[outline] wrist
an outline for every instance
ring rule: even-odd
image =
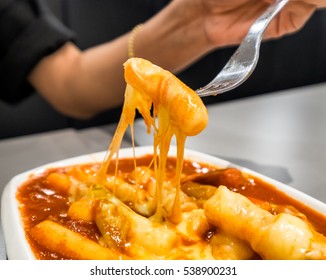
[[[200,12],[189,12],[195,10],[189,8],[187,12],[183,11],[182,6],[176,7],[179,2],[173,1],[170,5],[144,24],[141,29],[137,34],[136,40],[134,42],[134,52],[135,56],[139,56],[149,60],[158,65],[173,72],[179,71],[187,66],[212,49],[213,45],[208,40],[204,30],[203,20],[200,16]]]
[[[141,28],[142,30],[143,24],[141,23],[137,25],[132,29],[132,30],[129,35],[128,40],[128,58],[135,57],[135,42],[137,35],[137,34]]]

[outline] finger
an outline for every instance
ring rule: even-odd
[[[287,4],[276,18],[272,21],[267,29],[265,34],[265,38],[274,38],[282,36],[286,34],[293,33],[299,31],[306,23],[310,18],[317,8],[313,5],[309,4],[302,1],[292,1]]]

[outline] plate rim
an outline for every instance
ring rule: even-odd
[[[39,166],[16,175],[7,183],[3,190],[1,200],[1,221],[8,260],[18,260],[23,259],[34,260],[36,259],[25,236],[24,226],[19,211],[19,203],[16,197],[16,193],[19,186],[31,176],[44,172],[47,168],[68,166],[76,164],[92,163],[104,161],[107,151],[99,151],[101,152],[91,153],[56,161]],[[309,207],[326,216],[326,204],[301,191],[262,174],[252,170],[233,163],[218,157],[190,149],[185,148],[184,152],[185,158],[221,168],[230,167],[236,168],[249,175],[255,176],[272,185],[276,188]],[[125,158],[132,157],[134,150],[136,157],[148,154],[153,154],[153,146],[140,146],[133,148],[121,148],[119,151],[119,158]],[[171,146],[169,150],[169,156],[176,156],[176,146]]]

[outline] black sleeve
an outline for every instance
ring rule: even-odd
[[[54,52],[65,43],[75,38],[75,34],[61,23],[48,9],[45,5],[43,0],[0,0],[0,36],[1,40],[0,47],[0,99],[8,103],[15,103],[26,97],[33,91],[27,80],[27,76],[36,64],[45,56]]]

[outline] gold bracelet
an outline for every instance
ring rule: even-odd
[[[129,36],[128,43],[128,57],[130,58],[134,57],[134,49],[135,39],[138,32],[141,28],[144,25],[142,24],[137,24],[132,30]]]

